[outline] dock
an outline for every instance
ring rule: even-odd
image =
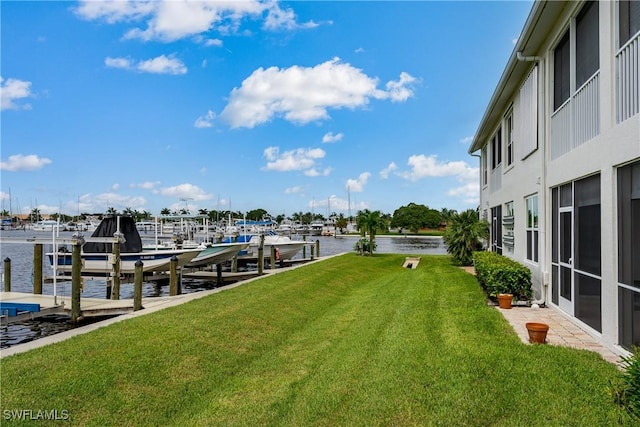
[[[59,296],[36,294],[17,292],[0,292],[0,302],[7,303],[15,303],[29,305],[39,305],[39,311],[19,313],[15,316],[0,315],[0,324],[4,325],[17,322],[29,320],[48,315],[56,314],[71,315],[71,296]],[[127,299],[113,300],[97,298],[81,298],[80,304],[81,308],[81,317],[86,318],[104,316],[114,316],[133,312],[133,299]],[[142,304],[144,308],[150,308],[164,304],[175,298],[168,296],[163,297],[150,297],[142,299]]]

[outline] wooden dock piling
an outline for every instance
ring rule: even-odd
[[[258,249],[258,256],[257,260],[258,266],[258,274],[261,275],[263,274],[264,254],[264,234],[260,234],[260,243]]]
[[[4,291],[6,292],[10,292],[11,290],[11,260],[8,256],[4,260]]]
[[[133,310],[136,311],[142,309],[142,294],[143,272],[143,261],[139,260],[135,262],[134,279],[134,289],[133,306]]]
[[[81,257],[81,250],[82,242],[75,238],[72,247],[72,279],[71,312],[71,322],[76,323],[79,321],[81,313],[80,300],[81,280],[82,282],[81,273],[82,262]]]
[[[34,266],[33,283],[33,294],[42,294],[43,278],[43,270],[42,266],[43,262],[43,244],[34,244],[33,262]]]
[[[120,300],[120,269],[121,265],[120,258],[120,237],[117,232],[114,235],[114,241],[112,247],[113,260],[112,283],[112,290],[111,299],[116,300]]]
[[[177,271],[178,259],[175,255],[171,258],[170,267],[170,278],[169,280],[170,284],[169,289],[170,287],[170,296],[174,296],[178,294],[178,276]]]

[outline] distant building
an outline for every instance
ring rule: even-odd
[[[481,213],[491,224],[490,249],[522,262],[531,269],[537,299],[564,312],[606,346],[619,351],[640,343],[640,1],[539,1],[535,2],[469,149],[469,153],[480,153]]]

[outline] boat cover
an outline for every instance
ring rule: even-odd
[[[117,230],[118,216],[120,220],[120,232],[123,234],[126,241],[120,244],[120,253],[134,253],[142,251],[142,241],[139,234],[134,220],[132,216],[113,215],[105,216],[94,232],[91,237],[113,237]],[[86,242],[83,247],[83,253],[112,253],[112,243]]]

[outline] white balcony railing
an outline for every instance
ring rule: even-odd
[[[555,159],[598,135],[600,131],[600,107],[599,72],[597,72],[584,84],[558,109],[551,115],[551,126],[550,157]]]
[[[616,115],[618,124],[639,113],[640,109],[640,32],[636,37],[628,41],[618,52],[616,56],[616,72],[617,108]]]

